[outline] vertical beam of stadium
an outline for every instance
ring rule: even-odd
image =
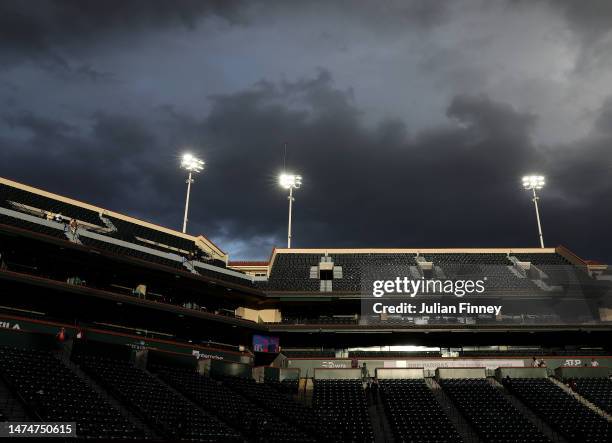
[[[294,199],[293,198],[293,187],[289,187],[289,205],[288,226],[288,231],[287,248],[290,249],[291,247],[291,242],[292,220],[292,203]]]
[[[189,201],[190,195],[190,190],[191,184],[193,181],[192,176],[192,172],[189,172],[189,175],[187,181],[187,190],[185,208],[183,224],[182,231],[184,233],[186,233],[187,222],[188,218]]]
[[[541,248],[545,248],[544,243],[542,230],[540,217],[539,212],[538,203],[537,203],[539,198],[537,196],[535,186],[533,189],[532,187],[533,195],[533,200],[535,208],[538,227],[539,237]]]

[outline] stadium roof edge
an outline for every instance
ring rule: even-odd
[[[2,184],[63,202],[72,205],[104,214],[132,223],[148,228],[193,241],[205,250],[208,250],[214,256],[226,262],[229,258],[227,253],[220,248],[212,241],[201,234],[196,236],[191,235],[133,217],[129,216],[107,209],[64,196],[50,192],[18,182],[0,176],[0,184]]]

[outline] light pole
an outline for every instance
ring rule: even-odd
[[[536,191],[543,188],[545,184],[545,179],[543,176],[535,175],[531,175],[529,176],[524,176],[522,180],[523,186],[526,190],[531,190],[533,194],[533,200],[535,208],[536,215],[538,227],[539,237],[541,248],[545,248],[544,244],[541,223],[538,205],[539,196],[538,198]]]
[[[192,154],[187,153],[183,155],[181,162],[181,168],[182,168],[188,171],[187,188],[186,200],[185,207],[182,232],[186,233],[188,214],[191,184],[194,183],[193,174],[201,172],[204,168],[205,162],[193,156]]]
[[[289,190],[289,194],[288,198],[289,202],[288,229],[287,248],[291,249],[292,216],[292,204],[294,200],[293,194],[293,190],[301,188],[302,182],[302,177],[299,175],[283,173],[279,177],[279,184],[284,188]]]

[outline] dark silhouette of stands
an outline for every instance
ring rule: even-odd
[[[9,209],[16,209],[10,202],[20,203],[34,208],[51,212],[55,214],[61,213],[65,218],[73,218],[87,222],[96,225],[100,225],[101,221],[97,212],[47,197],[9,186],[4,184],[0,184],[0,204]]]
[[[503,394],[485,379],[444,379],[439,381],[442,387],[483,441],[488,442],[510,442],[514,441],[529,442],[545,442],[549,441],[529,420],[522,415],[520,411],[505,398]]]
[[[339,429],[342,436],[341,441],[366,442],[372,442],[374,438],[372,426],[369,415],[367,401],[361,380],[314,380],[314,387],[313,406],[328,427]]]
[[[47,351],[2,347],[0,351],[0,374],[7,384],[15,390],[24,401],[36,419],[43,421],[77,422],[77,435],[84,438],[102,438],[107,439],[116,438],[141,439],[145,437],[143,431],[137,428],[115,408],[98,394],[67,366]]]
[[[190,402],[169,388],[159,380],[148,373],[126,361],[116,359],[100,355],[93,355],[81,354],[78,360],[82,369],[107,389],[121,401],[128,405],[141,417],[162,435],[169,439],[191,440],[215,442],[220,441],[241,441],[239,433],[210,415],[205,413]]]
[[[612,440],[612,425],[601,416],[579,402],[558,386],[547,379],[536,379],[516,378],[509,381],[504,380],[504,386],[521,400],[535,413],[551,426],[572,442],[603,442]]]
[[[576,390],[576,392],[588,400],[596,406],[600,408],[609,414],[612,414],[612,381],[608,378],[597,378],[580,378],[574,379]]]
[[[286,422],[251,400],[231,389],[227,385],[229,381],[222,382],[199,374],[193,369],[162,366],[154,366],[152,369],[159,374],[160,378],[212,414],[223,420],[242,433],[250,441],[306,442],[314,441],[293,425]]]
[[[460,436],[426,384],[424,380],[400,379],[381,379],[379,383],[382,402],[395,439],[399,441],[442,442],[458,442],[462,441]]]
[[[0,207],[45,218],[45,212],[60,214],[65,221],[73,218],[94,226],[98,234],[162,252],[177,254],[183,260],[174,260],[151,253],[118,245],[110,241],[104,241],[84,236],[79,236],[79,241],[87,246],[107,251],[119,255],[128,256],[186,271],[182,261],[195,260],[219,268],[227,268],[222,260],[214,259],[201,250],[193,240],[166,232],[114,217],[75,205],[6,185],[0,183]],[[66,235],[62,230],[3,214],[0,214],[0,223],[66,240]],[[243,285],[252,286],[250,280],[199,267],[198,274]],[[111,229],[108,222],[117,229]],[[19,205],[27,205],[31,210]],[[90,229],[85,224],[81,228]]]
[[[265,383],[257,383],[256,380],[236,377],[224,377],[222,382],[235,392],[239,393],[255,403],[261,405],[265,408],[288,422],[302,429],[309,435],[316,436],[318,441],[328,440],[333,435],[335,430],[327,428],[326,424],[321,420],[320,416],[311,409],[297,402],[291,397],[285,393],[281,393],[276,385]]]

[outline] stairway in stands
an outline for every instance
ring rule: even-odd
[[[475,431],[465,419],[435,379],[431,378],[426,378],[425,381],[432,391],[436,399],[444,410],[451,421],[461,436],[464,442],[469,443],[481,443],[481,441],[478,437]]]
[[[23,421],[30,421],[30,416],[23,405],[23,404],[0,377],[0,421],[6,420],[7,421],[14,421],[18,422]]]
[[[567,443],[567,440],[554,430],[545,422],[516,397],[511,394],[506,388],[493,377],[488,377],[488,380],[491,384],[502,392],[508,401],[509,401],[538,429],[548,438],[552,441],[558,443]]]
[[[612,422],[612,416],[598,407],[590,401],[578,393],[569,388],[566,384],[554,377],[548,377],[551,381],[565,391],[579,402],[584,405],[590,409],[594,412],[600,415],[605,419],[610,422]]]
[[[55,354],[55,356],[67,366],[89,386],[93,390],[97,392],[102,397],[122,413],[122,415],[139,428],[143,430],[146,438],[156,440],[161,440],[161,436],[153,430],[142,420],[134,414],[119,401],[111,395],[92,378],[80,368],[77,364],[70,360],[69,356],[65,353],[63,354]]]
[[[379,389],[374,392],[372,392],[372,398],[373,404],[369,406],[368,410],[372,424],[375,439],[375,443],[386,443],[395,441],[391,428],[383,403]]]

